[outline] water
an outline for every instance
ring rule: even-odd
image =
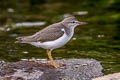
[[[23,27],[15,28],[7,26],[7,28],[2,31],[0,31],[0,60],[2,60],[12,62],[18,61],[22,59],[41,58],[47,58],[47,55],[45,50],[40,48],[37,48],[31,45],[27,44],[17,44],[15,43],[16,39],[15,38],[19,36],[22,36],[31,35],[48,25],[63,20],[62,16],[67,13],[71,13],[75,15],[80,21],[85,21],[89,23],[87,25],[79,26],[75,29],[75,34],[69,43],[68,43],[63,47],[59,49],[57,49],[52,52],[54,54],[52,54],[55,59],[70,58],[90,58],[95,59],[101,62],[101,63],[104,68],[104,73],[107,74],[116,72],[120,72],[120,50],[119,23],[120,19],[119,18],[120,15],[118,10],[117,9],[118,7],[114,4],[118,3],[117,0],[103,0],[96,2],[96,0],[92,1],[93,2],[86,0],[79,2],[79,0],[78,0],[76,6],[74,6],[74,1],[70,0],[69,4],[68,1],[64,2],[65,1],[60,2],[60,1],[52,3],[51,4],[46,2],[42,5],[38,6],[38,8],[35,7],[29,11],[28,12],[25,8],[25,14],[23,11],[20,15],[19,13],[18,15],[19,9],[15,9],[13,13],[4,13],[7,15],[9,15],[7,20],[6,19],[6,23],[1,25],[1,26],[5,26],[5,24],[10,25],[15,23],[28,22],[37,22],[41,21],[46,22],[46,24],[42,26],[38,27]],[[0,18],[1,22],[4,21],[4,15],[2,19],[0,15]],[[1,14],[1,15],[6,11],[3,11]],[[11,17],[9,17],[9,16],[13,16]]]

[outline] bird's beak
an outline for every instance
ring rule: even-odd
[[[80,22],[78,21],[79,26],[80,25],[85,24],[89,24],[86,22]]]

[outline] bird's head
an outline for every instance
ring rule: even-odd
[[[63,25],[65,25],[67,27],[75,27],[79,25],[86,24],[88,23],[84,22],[81,22],[77,20],[74,16],[71,15],[67,17],[62,21]]]

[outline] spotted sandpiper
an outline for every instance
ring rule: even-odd
[[[39,47],[43,48],[47,50],[47,54],[49,58],[50,62],[50,64],[56,68],[59,68],[60,66],[60,65],[55,63],[51,55],[51,51],[57,48],[64,46],[72,37],[74,33],[74,28],[79,25],[86,24],[86,22],[79,22],[75,17],[71,15],[72,16],[67,17],[63,20],[60,22],[50,25],[47,27],[34,34],[30,36],[26,36],[15,38],[19,41],[16,41],[22,43],[27,43],[33,45],[37,47]]]

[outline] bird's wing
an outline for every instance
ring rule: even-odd
[[[34,35],[31,36],[21,37],[21,39],[23,42],[47,42],[47,41],[52,41],[57,39],[60,37],[64,34],[64,31],[62,30],[63,29],[62,26],[58,25],[57,24],[53,26],[49,26],[49,27],[47,27],[42,30],[34,34]],[[62,29],[61,29],[62,28]]]

